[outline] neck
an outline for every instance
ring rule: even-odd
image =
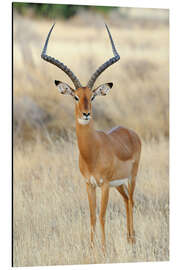
[[[88,124],[84,125],[83,125],[79,123],[77,117],[76,120],[76,132],[78,144],[79,149],[81,156],[85,159],[90,159],[94,153],[94,150],[96,146],[97,142],[96,138],[97,134],[93,126],[93,119],[90,120]]]
[[[88,122],[90,123],[84,124],[79,123],[78,119],[76,119],[76,132],[78,143],[79,145],[79,142],[83,141],[84,139],[88,142],[92,140],[96,132],[94,129],[93,124],[93,119],[92,119]]]

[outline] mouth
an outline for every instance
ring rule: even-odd
[[[90,116],[84,116],[80,118],[78,118],[78,122],[82,125],[84,125],[88,124],[91,118]]]

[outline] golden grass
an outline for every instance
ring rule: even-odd
[[[114,86],[110,94],[105,98],[97,98],[94,103],[94,115],[96,128],[107,130],[116,125],[124,125],[137,131],[143,141],[141,161],[134,198],[135,203],[134,212],[134,224],[137,238],[136,243],[133,247],[127,243],[126,234],[126,220],[124,202],[115,189],[111,189],[106,218],[107,256],[103,256],[101,249],[99,221],[97,225],[96,241],[94,251],[90,249],[89,237],[90,233],[88,204],[84,180],[80,174],[78,167],[78,151],[76,143],[74,116],[74,106],[71,97],[61,96],[54,86],[53,80],[58,79],[72,84],[65,74],[50,64],[43,62],[40,57],[42,46],[50,26],[51,22],[32,20],[19,17],[15,17],[14,31],[14,181],[14,213],[13,236],[14,266],[56,265],[61,264],[112,263],[118,262],[149,261],[169,260],[169,222],[168,150],[168,136],[169,132],[168,117],[168,30],[166,26],[153,29],[136,27],[127,29],[111,27],[111,31],[121,57],[120,62],[107,70],[98,80],[96,85],[113,80]],[[92,27],[74,26],[68,23],[57,22],[48,49],[49,54],[60,59],[74,71],[81,81],[85,84],[96,67],[112,55],[109,42],[104,28],[91,29]],[[97,190],[98,203],[100,199],[100,190]]]
[[[169,242],[168,235],[168,141],[163,138],[158,142],[152,141],[147,143],[143,142],[143,149],[140,168],[135,193],[134,224],[136,232],[136,245],[133,247],[127,243],[126,234],[126,220],[124,202],[115,189],[111,189],[106,218],[107,250],[107,256],[104,257],[101,250],[101,243],[99,221],[97,223],[97,231],[94,252],[90,248],[90,237],[89,214],[88,203],[84,179],[81,176],[78,169],[78,153],[76,143],[61,141],[51,145],[46,145],[37,140],[35,145],[18,146],[14,153],[14,265],[18,266],[41,265],[75,264],[140,261],[149,261],[168,260],[168,246]],[[97,192],[98,202],[98,207],[97,214],[99,213],[100,191],[98,188]]]

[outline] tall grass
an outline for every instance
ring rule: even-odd
[[[97,226],[95,249],[90,250],[89,239],[90,229],[88,203],[84,180],[80,174],[78,167],[78,152],[75,133],[74,108],[73,100],[58,93],[53,81],[57,79],[72,84],[65,74],[54,66],[41,60],[40,56],[44,41],[51,25],[51,21],[46,21],[14,16],[14,157],[14,221],[13,228],[14,246],[14,266],[102,263],[169,260],[169,236],[168,157],[168,137],[169,133],[168,112],[168,42],[169,38],[167,25],[157,24],[156,28],[142,27],[135,24],[130,28],[113,27],[109,25],[117,48],[121,56],[121,60],[106,71],[98,79],[96,85],[106,82],[114,81],[114,85],[109,96],[97,98],[93,105],[93,111],[96,128],[106,130],[118,125],[123,125],[133,129],[140,135],[143,143],[141,161],[134,198],[135,203],[134,214],[134,220],[137,240],[134,246],[128,245],[126,237],[126,220],[124,202],[115,189],[111,189],[106,218],[107,254],[104,258],[101,251],[99,222]],[[71,23],[57,22],[48,47],[48,54],[59,59],[72,69],[80,79],[85,85],[92,73],[98,66],[112,56],[109,42],[104,27],[93,28],[89,26],[82,26],[78,20]],[[100,199],[100,190],[97,190],[98,203]],[[98,205],[97,216],[100,211]]]

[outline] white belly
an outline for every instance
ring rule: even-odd
[[[130,179],[126,178],[124,179],[120,179],[114,180],[109,182],[109,187],[117,187],[123,185],[124,190],[127,196],[129,197],[129,194],[128,189],[126,184],[128,184],[128,181],[131,181],[131,177]],[[96,180],[92,175],[89,180],[87,180],[85,181],[95,187],[101,187],[101,186],[103,183],[104,182],[102,178],[101,180],[100,178],[99,185]]]
[[[128,180],[130,179],[126,178],[124,179],[120,179],[114,180],[109,182],[109,186],[112,187],[117,187],[124,184],[128,184]],[[97,183],[95,178],[92,176],[91,176],[89,180],[89,182],[87,179],[87,183],[88,181],[89,183],[95,187],[99,186],[100,187],[103,183],[104,182],[103,179],[100,179],[100,185],[97,184],[99,183]]]
[[[110,187],[117,187],[123,184],[129,183],[128,182],[128,178],[124,178],[126,179],[121,179],[110,181],[109,184]]]

